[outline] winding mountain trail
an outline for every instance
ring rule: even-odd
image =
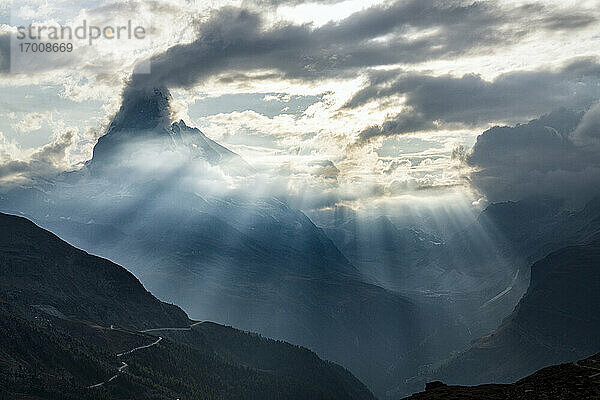
[[[130,354],[136,351],[152,347],[158,344],[158,343],[164,338],[160,337],[156,341],[148,345],[137,347],[128,351],[121,353],[117,354],[117,357],[121,357],[125,355]]]
[[[118,373],[107,380],[93,385],[88,386],[88,388],[95,388],[103,386],[107,383],[111,382],[116,379],[119,375],[119,373],[123,373],[128,367],[128,364],[124,362],[121,362],[121,366],[117,369]],[[156,341],[148,345],[137,347],[126,352],[120,353],[115,356],[121,357],[132,353],[136,351],[152,347],[158,344],[164,338],[160,337]]]
[[[142,333],[160,332],[161,330],[162,332],[169,331],[191,331],[193,327],[203,323],[203,321],[200,321],[193,324],[188,327],[180,328],[156,328],[148,329],[140,331]]]
[[[186,328],[156,328],[139,331],[141,333],[146,333],[162,331],[191,331],[193,327],[203,323],[203,321],[198,321]],[[155,346],[159,344],[163,339],[160,335],[157,340],[150,344],[134,348],[125,352],[120,353],[116,355],[117,359],[122,357],[133,353],[137,351],[150,348]],[[88,386],[88,389],[96,388],[101,387],[117,378],[119,374],[124,372],[129,366],[128,364],[122,361],[121,366],[117,369],[118,373],[107,380],[99,383]],[[111,325],[110,329],[115,329],[114,325]]]

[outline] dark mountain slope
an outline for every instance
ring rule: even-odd
[[[446,321],[430,317],[432,313],[401,296],[374,285],[362,282],[358,273],[325,235],[302,213],[276,200],[250,202],[232,199],[228,200],[204,199],[192,193],[161,188],[161,181],[134,185],[124,197],[110,191],[121,186],[93,185],[86,198],[56,189],[40,194],[51,207],[38,214],[36,209],[37,197],[30,205],[14,200],[15,207],[33,212],[35,221],[87,250],[125,265],[154,293],[167,301],[179,304],[195,318],[215,321],[308,347],[323,357],[344,365],[372,387],[381,388],[397,379],[397,374],[409,375],[414,369],[419,355],[406,355],[432,333],[432,320],[437,325]]]
[[[474,343],[470,348],[442,367],[437,376],[448,382],[471,384],[487,382],[509,382],[526,375],[544,366],[577,359],[600,351],[600,261],[600,243],[595,242],[589,244],[567,247],[552,253],[532,266],[531,283],[527,292],[514,311],[496,331]]]
[[[3,278],[0,282],[0,293],[14,304],[27,306],[50,307],[60,314],[106,325],[112,324],[137,329],[159,326],[188,326],[190,322],[184,312],[177,307],[161,302],[148,292],[133,275],[124,269],[104,259],[90,255],[67,244],[51,233],[43,230],[24,218],[0,213],[0,274]]]
[[[441,384],[434,385],[429,389],[422,393],[415,394],[408,398],[414,400],[472,399],[503,400],[507,399],[524,400],[577,399],[587,400],[600,399],[600,353],[578,362],[547,367],[513,384],[490,384],[472,387],[448,386]]]
[[[160,333],[165,337],[194,349],[200,350],[211,349],[232,364],[248,366],[264,372],[269,372],[288,377],[302,376],[305,381],[315,388],[320,388],[332,394],[344,392],[349,399],[371,398],[370,394],[364,386],[358,385],[356,379],[345,369],[333,363],[323,362],[312,352],[307,349],[280,341],[274,341],[263,337],[257,334],[251,334],[213,323],[206,322],[196,326],[190,331],[166,331]],[[297,370],[300,365],[303,370]]]
[[[178,304],[194,318],[215,321],[308,347],[321,356],[344,365],[380,394],[384,393],[388,384],[412,373],[421,356],[415,349],[448,321],[398,294],[364,281],[360,273],[340,252],[327,236],[300,211],[263,192],[259,175],[256,190],[236,183],[248,180],[249,168],[243,167],[238,156],[207,138],[198,130],[170,121],[169,94],[165,89],[159,89],[128,98],[95,148],[93,159],[81,170],[59,176],[54,180],[0,194],[0,210],[27,217],[81,248],[125,266],[150,290],[161,299]]]
[[[336,365],[322,361],[308,350],[239,332],[231,334],[236,340],[229,340],[221,346],[196,348],[165,339],[155,346],[119,358],[115,357],[117,353],[140,346],[145,346],[156,341],[156,337],[133,332],[87,325],[80,322],[60,319],[32,310],[29,314],[13,313],[3,304],[0,310],[0,398],[37,400],[64,399],[149,399],[164,400],[176,398],[221,399],[374,399],[369,391],[348,372]],[[231,362],[228,353],[242,357],[244,353],[236,342],[239,338],[246,351],[267,353],[267,357],[280,360],[278,364],[288,363],[289,368],[280,370],[260,369],[260,362],[248,363]],[[114,375],[118,377],[98,388],[88,388],[93,384],[107,380]],[[128,366],[124,373],[117,373],[117,368],[124,360]],[[224,357],[218,353],[222,348],[229,349]],[[235,331],[230,328],[220,327],[219,331]],[[210,332],[214,327],[206,327]],[[192,336],[198,333],[189,331]]]
[[[185,337],[154,330],[153,334],[161,335],[166,338],[157,342],[157,336],[135,331],[142,328],[188,327],[191,322],[179,308],[162,303],[145,290],[132,275],[117,265],[76,249],[23,218],[0,214],[0,367],[0,395],[13,399],[162,399],[185,398],[232,399],[373,399],[371,393],[347,371],[337,365],[321,360],[309,350],[210,323],[196,325],[185,331]],[[118,374],[117,369],[123,361],[127,368]],[[87,387],[98,382],[107,382],[96,388]]]

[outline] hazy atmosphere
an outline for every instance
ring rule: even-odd
[[[532,398],[531,389],[563,398],[600,398],[599,368],[600,280],[600,1],[268,0],[216,1],[173,0],[139,1],[0,0],[0,311],[0,332],[16,345],[0,342],[1,392],[20,399],[82,398],[115,399],[405,399],[464,398]],[[543,368],[568,362],[580,385],[558,382]],[[29,340],[16,341],[18,331],[30,332]],[[473,385],[494,383],[487,393]],[[49,375],[47,385],[38,380],[39,373]],[[199,363],[207,369],[187,375]],[[242,331],[260,333],[264,341]]]
[[[25,1],[3,6],[3,41],[6,48],[12,19],[44,24],[71,23],[85,19],[107,21],[142,17],[152,24],[151,38],[134,52],[114,40],[101,39],[91,47],[54,60],[26,73],[2,77],[2,182],[20,181],[76,167],[91,157],[91,149],[121,102],[120,92],[127,88],[168,87],[174,95],[173,114],[242,156],[252,165],[264,194],[284,196],[305,211],[343,204],[353,208],[395,204],[405,196],[440,197],[440,192],[459,192],[472,201],[515,200],[536,191],[532,182],[545,181],[550,189],[559,184],[567,197],[595,182],[590,171],[599,167],[592,153],[572,166],[566,153],[575,153],[598,140],[585,128],[595,123],[592,111],[576,134],[570,135],[564,143],[552,143],[551,132],[529,133],[527,139],[504,140],[496,147],[493,130],[466,164],[463,155],[483,132],[495,125],[525,123],[562,107],[587,112],[600,96],[598,2],[447,2],[425,1],[371,2],[358,1],[290,2],[203,2],[181,1],[137,2],[86,2],[80,10],[68,7],[69,3]],[[491,192],[488,180],[523,179],[509,196]],[[542,147],[533,160],[502,161],[532,145]],[[137,62],[150,57],[151,73],[130,77]],[[532,162],[540,176],[515,176],[513,169],[531,168]],[[472,169],[495,167],[478,179],[468,180]],[[11,64],[4,54],[2,65],[7,70]],[[556,160],[554,150],[567,160]]]

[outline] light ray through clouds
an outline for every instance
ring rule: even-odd
[[[228,185],[289,198],[292,204],[308,212],[342,203],[361,210],[366,205],[393,200],[417,191],[419,201],[430,201],[446,188],[451,191],[463,187],[465,195],[475,202],[483,195],[469,188],[459,162],[451,158],[452,151],[459,146],[471,147],[479,133],[493,123],[515,122],[506,96],[519,96],[518,82],[531,82],[539,87],[550,81],[558,90],[573,88],[575,95],[525,110],[521,122],[562,105],[583,109],[598,96],[598,64],[589,51],[598,40],[596,2],[579,3],[577,7],[548,2],[529,3],[513,2],[457,2],[451,6],[440,2],[295,2],[259,1],[198,3],[181,1],[131,2],[126,10],[121,4],[103,0],[80,3],[68,12],[61,11],[68,2],[46,3],[32,0],[6,8],[20,18],[31,18],[31,10],[40,9],[35,18],[40,23],[53,20],[80,21],[85,17],[108,21],[116,15],[134,11],[152,21],[155,35],[146,47],[137,52],[104,42],[98,55],[88,54],[85,65],[57,66],[41,73],[0,77],[1,92],[32,91],[22,83],[54,81],[54,96],[72,101],[68,106],[81,122],[69,120],[54,111],[53,118],[79,132],[67,153],[72,157],[62,163],[80,163],[89,158],[92,143],[120,101],[114,94],[124,87],[136,61],[153,56],[154,69],[151,75],[132,79],[149,83],[162,78],[172,83],[181,115],[200,126],[207,135],[240,152],[257,170],[257,180],[245,185],[230,178]],[[53,141],[43,121],[51,112],[35,102],[35,93],[30,102],[23,101],[21,109],[36,103],[35,115],[42,115],[41,130],[26,121],[26,114],[16,115],[14,124],[1,127],[4,163],[14,159],[25,163],[36,147]],[[447,85],[456,85],[451,103],[462,104],[462,89],[475,96],[482,90],[481,111],[471,110],[465,125],[458,115],[447,118],[444,110],[433,113],[426,108]],[[274,97],[315,96],[311,105],[290,111],[283,102],[280,110],[265,111],[272,99],[259,93],[272,93]],[[218,52],[219,39],[231,44],[239,40],[246,45],[226,53]],[[342,107],[365,93],[377,93],[376,101]],[[363,131],[376,128],[367,145],[357,145]],[[91,115],[90,100],[103,102],[102,114]],[[404,151],[402,141],[412,139],[419,144],[411,151]],[[193,58],[193,51],[212,53],[214,59]],[[377,135],[399,140],[393,155],[388,139],[377,139]],[[477,41],[458,35],[462,29],[471,29]],[[405,132],[406,121],[415,121],[414,115],[424,119]],[[432,92],[426,94],[418,82],[429,82]],[[504,100],[483,105],[496,94]],[[164,64],[160,54],[170,48],[169,57]],[[449,35],[457,40],[451,44],[442,39]],[[242,104],[236,109],[229,108],[232,100]],[[551,62],[539,55],[553,53]],[[179,57],[178,49],[193,50]],[[466,79],[467,74],[478,74],[481,78]],[[530,22],[533,15],[538,23],[532,28]],[[402,56],[407,49],[412,49],[412,56]],[[585,79],[585,90],[576,87]],[[554,52],[560,42],[561,56]],[[13,110],[0,110],[7,117]],[[2,31],[11,29],[7,20]],[[459,87],[473,81],[473,87]],[[416,112],[404,121],[404,114]],[[180,73],[167,74],[175,67]],[[211,108],[200,108],[212,101]],[[506,84],[511,91],[501,92]]]
[[[393,387],[413,376],[394,369],[415,368],[412,354],[428,353],[419,362],[436,363],[480,335],[490,332],[512,311],[528,286],[531,253],[519,251],[519,238],[511,237],[512,207],[535,199],[567,215],[599,193],[600,179],[600,0],[572,3],[548,1],[335,0],[139,1],[85,1],[63,15],[59,9],[74,2],[27,0],[12,9],[22,19],[36,19],[36,23],[106,21],[137,15],[152,23],[152,38],[139,48],[104,42],[39,69],[11,75],[7,68],[7,38],[16,28],[8,16],[0,27],[0,203],[6,212],[24,215],[73,244],[126,266],[156,295],[183,307],[192,318],[232,324],[311,347],[328,359],[347,362],[376,382],[384,366]],[[411,349],[408,332],[422,324],[434,327]],[[135,73],[136,65],[151,66],[151,73]],[[350,355],[345,347],[355,346],[358,356]],[[433,351],[423,351],[431,339]]]

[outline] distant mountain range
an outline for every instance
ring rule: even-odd
[[[364,219],[351,215],[320,228],[304,214],[276,198],[231,190],[254,170],[238,155],[181,121],[172,124],[169,91],[158,88],[127,99],[95,147],[93,158],[80,170],[62,174],[54,179],[0,193],[0,210],[26,217],[78,247],[124,266],[161,300],[178,304],[194,319],[215,321],[307,347],[349,369],[380,397],[396,398],[418,388],[435,373],[470,384],[491,380],[511,381],[543,366],[569,359],[563,350],[537,356],[540,349],[519,347],[516,325],[534,327],[539,305],[531,303],[536,296],[536,277],[528,291],[531,264],[553,252],[574,245],[584,253],[600,239],[600,202],[596,199],[577,212],[550,198],[491,204],[472,225],[437,236],[419,226],[400,224],[385,216]],[[125,291],[114,285],[115,279],[135,280],[133,275],[113,269],[114,264],[63,245],[57,253],[40,238],[27,240],[19,254],[24,264],[12,264],[17,278],[20,265],[38,265],[48,269],[35,281],[6,281],[5,290],[17,304],[26,304],[25,316],[42,315],[56,325],[75,318],[85,325],[114,326],[132,331],[168,326],[188,327],[192,323],[181,310],[156,300],[140,286],[129,283]],[[236,365],[249,363],[237,341],[235,351],[219,342],[218,334],[241,341],[245,338],[205,323],[191,329],[160,332],[163,337],[198,352],[208,347]],[[499,330],[513,333],[493,336],[532,354],[531,359],[505,363],[497,358],[510,353],[495,343],[496,352],[474,350],[490,340],[488,336],[520,304]],[[544,346],[561,341],[560,314],[548,314]],[[594,271],[573,269],[569,285],[588,285]],[[97,267],[80,286],[73,287],[84,259]],[[572,356],[592,354],[596,343],[573,342]],[[560,309],[557,288],[541,294],[542,303]],[[270,366],[251,364],[260,370],[286,369],[280,361]],[[584,293],[573,290],[573,304],[585,304]],[[36,322],[10,310],[6,314],[29,323]],[[61,264],[63,280],[51,266]],[[470,341],[485,336],[482,340],[469,347]],[[252,357],[265,362],[257,350]],[[153,368],[165,373],[157,360]],[[64,256],[64,262],[45,263]],[[253,346],[266,342],[248,339]],[[569,268],[566,259],[557,268]],[[583,324],[580,340],[587,336]],[[13,255],[7,243],[5,254]],[[39,279],[48,274],[48,282]]]
[[[345,256],[360,269],[361,273],[375,283],[391,289],[401,290],[409,288],[416,289],[431,285],[440,271],[436,269],[427,272],[418,269],[417,265],[430,260],[431,255],[443,245],[443,239],[425,232],[421,229],[407,226],[399,227],[386,216],[358,218],[358,217],[344,219],[335,224],[324,227],[326,233]],[[431,280],[427,281],[426,274],[430,273]]]
[[[600,321],[600,241],[587,244],[567,247],[556,251],[532,265],[531,283],[527,292],[514,311],[497,330],[475,342],[468,350],[459,354],[441,369],[437,375],[453,383],[509,382],[520,378],[544,366],[577,359],[600,351]]]
[[[120,266],[77,249],[23,218],[0,213],[0,397],[15,399],[163,399],[186,398],[237,399],[374,399],[370,391],[348,372],[335,364],[323,361],[306,349],[271,340],[212,323],[192,322],[179,307],[161,302],[143,288],[139,281]]]
[[[568,211],[549,200],[502,203],[490,206],[479,218],[496,227],[495,235],[502,235],[503,241],[495,240],[525,258],[534,260],[541,254],[547,254],[530,266],[527,276],[531,277],[528,289],[513,311],[498,328],[475,341],[463,351],[459,352],[444,362],[432,365],[430,369],[409,380],[414,387],[427,381],[438,379],[447,383],[469,385],[488,383],[508,383],[522,378],[545,366],[576,360],[600,352],[600,341],[596,332],[600,331],[600,206],[600,199],[594,199],[588,203],[584,209],[576,212]],[[447,395],[461,393],[461,391],[449,391]],[[482,314],[487,311],[484,304]],[[464,390],[469,393],[480,392]]]
[[[448,352],[455,342],[440,334],[454,321],[427,304],[416,303],[401,295],[364,280],[359,270],[349,262],[324,232],[299,210],[292,209],[278,199],[234,194],[219,195],[198,189],[197,184],[213,172],[218,177],[206,185],[219,189],[231,177],[238,178],[249,171],[241,157],[210,140],[197,129],[189,128],[182,122],[170,124],[169,92],[158,89],[126,101],[94,149],[94,156],[83,169],[62,175],[53,181],[0,194],[0,210],[25,216],[77,246],[125,266],[161,299],[178,304],[195,318],[215,321],[308,347],[321,356],[344,365],[380,394],[404,376],[408,376],[431,352],[426,345],[434,341]]]
[[[0,214],[0,335],[0,395],[16,399],[167,399],[178,397],[293,399],[374,399],[367,388],[341,367],[321,360],[308,350],[208,322],[194,322],[178,307],[161,302],[144,289],[135,277],[114,263],[78,250],[23,218]],[[591,233],[598,220],[591,203],[585,210],[568,220],[574,225],[564,232],[582,234],[591,241],[555,251],[532,266],[530,287],[514,312],[496,332],[483,338],[442,366],[435,377],[449,383],[511,382],[544,366],[563,361],[572,361],[600,351],[600,342],[595,334],[600,328],[600,269],[600,244]],[[490,384],[474,387],[447,386],[443,384],[429,384],[426,392],[413,395],[410,399],[470,399],[597,398],[600,394],[600,354],[578,362],[546,368],[513,384]]]

